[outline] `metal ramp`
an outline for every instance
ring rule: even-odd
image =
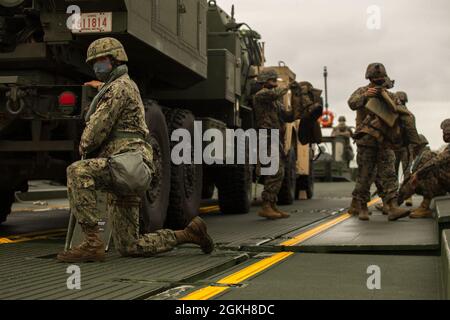
[[[143,299],[182,284],[187,287],[194,282],[231,267],[249,258],[246,254],[237,252],[217,252],[210,256],[202,254],[199,249],[183,248],[151,258],[123,258],[115,253],[108,254],[107,262],[101,263],[80,264],[81,272],[81,290],[68,290],[67,285],[67,279],[71,275],[67,273],[68,264],[59,263],[55,259],[55,253],[63,248],[63,241],[55,242],[36,241],[28,243],[24,246],[16,243],[0,247],[0,267],[3,271],[0,275],[0,299],[47,299],[80,299],[84,300],[99,299]]]
[[[374,212],[369,223],[358,220],[355,216],[350,218],[331,229],[316,236],[294,247],[293,250],[307,252],[316,252],[320,253],[329,252],[388,252],[411,251],[430,251],[439,249],[439,237],[437,225],[435,221],[431,219],[416,220],[410,219],[405,219],[394,222],[389,222],[386,216]]]
[[[274,221],[267,221],[257,216],[258,207],[253,207],[251,214],[234,216],[212,213],[205,215],[210,233],[217,243],[217,249],[211,256],[203,255],[197,247],[184,245],[171,252],[150,258],[121,258],[112,247],[105,263],[81,264],[81,290],[69,290],[66,285],[69,275],[66,268],[70,265],[58,263],[54,258],[57,252],[64,248],[64,239],[62,235],[45,239],[0,245],[0,299],[115,299],[119,300],[166,299],[186,299],[192,296],[201,299],[431,299],[450,298],[449,280],[450,251],[449,247],[450,230],[445,229],[450,215],[450,198],[436,199],[436,219],[420,220],[403,219],[397,222],[387,222],[387,218],[374,211],[371,222],[361,222],[345,213],[344,209],[351,201],[347,198],[325,198],[303,202],[282,209],[291,212],[291,218]],[[380,266],[383,274],[381,291],[367,290],[367,267],[372,265]]]

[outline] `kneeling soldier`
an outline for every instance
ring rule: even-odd
[[[179,244],[192,243],[199,245],[205,253],[211,253],[214,246],[203,220],[197,217],[183,231],[161,230],[154,233],[141,235],[139,231],[139,205],[140,199],[137,194],[125,196],[117,193],[115,186],[116,180],[112,179],[109,164],[111,157],[128,153],[138,153],[143,159],[140,164],[146,166],[150,177],[154,171],[152,146],[145,140],[149,133],[145,120],[145,111],[137,85],[130,79],[126,63],[128,59],[122,43],[113,38],[103,38],[93,42],[88,49],[87,63],[91,64],[99,80],[85,84],[101,89],[94,99],[86,116],[86,126],[80,142],[80,153],[84,159],[73,164],[67,170],[68,192],[71,209],[81,226],[86,239],[81,245],[68,251],[59,253],[56,259],[72,263],[105,260],[105,245],[100,237],[99,222],[102,214],[97,207],[96,191],[101,190],[112,194],[113,200],[110,204],[110,217],[112,221],[113,237],[116,249],[124,256],[149,256],[170,250]],[[89,154],[89,159],[84,160]]]

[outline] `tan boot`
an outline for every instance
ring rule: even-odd
[[[348,213],[353,216],[357,216],[359,213],[359,202],[354,198],[353,197],[351,204],[350,209],[349,207]]]
[[[409,216],[411,210],[409,209],[404,209],[399,207],[398,204],[397,199],[392,199],[387,205],[386,211],[388,212],[388,217],[389,221],[395,221]]]
[[[358,214],[359,220],[364,221],[368,221],[370,220],[369,211],[366,203],[360,203],[359,208],[360,206],[359,212],[359,216]]]
[[[195,244],[200,246],[202,250],[205,254],[210,254],[214,249],[214,243],[209,234],[208,236],[206,223],[199,217],[195,217],[184,230],[176,231],[175,232],[176,239],[178,244],[190,243]]]
[[[406,198],[405,204],[406,206],[411,207],[413,206],[413,201],[411,197],[407,199]]]
[[[386,209],[387,209],[387,205],[386,205],[383,200],[383,203],[382,204],[378,204],[374,207],[379,211],[382,212],[383,215],[388,215],[388,213]]]
[[[277,212],[272,208],[272,204],[268,202],[264,202],[261,210],[258,214],[261,217],[271,220],[281,219],[282,218],[281,214]]]
[[[271,205],[271,206],[274,211],[281,215],[281,218],[289,218],[290,216],[291,215],[277,208],[278,207],[274,204]]]
[[[81,224],[82,229],[85,236],[85,238],[82,244],[68,251],[60,252],[57,256],[57,260],[64,262],[71,263],[94,262],[99,262],[104,261],[105,257],[105,245],[100,237],[100,231],[98,226],[90,226],[83,224]]]
[[[410,218],[415,219],[421,219],[432,218],[433,216],[433,214],[430,208],[431,200],[427,199],[424,199],[419,208],[415,209],[410,216]]]

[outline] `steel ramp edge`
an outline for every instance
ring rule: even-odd
[[[286,250],[297,252],[324,253],[357,253],[362,254],[385,253],[390,254],[394,253],[399,254],[428,254],[439,255],[440,246],[440,242],[437,223],[432,219],[414,220],[405,218],[401,221],[393,222],[388,222],[386,217],[376,213],[371,216],[371,221],[367,222],[360,222],[357,218],[353,217],[313,237],[302,243],[291,246]],[[283,239],[279,239],[265,244],[264,246],[285,250],[282,246],[282,242],[288,239],[296,238],[297,232],[284,235]]]
[[[446,229],[450,229],[450,196],[447,196],[443,197],[438,197],[433,200],[431,207],[435,212],[435,216],[437,223],[438,223],[440,232]]]

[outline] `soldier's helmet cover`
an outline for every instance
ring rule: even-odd
[[[278,75],[276,71],[272,70],[266,70],[262,72],[261,72],[259,76],[258,77],[258,82],[263,83],[264,83],[270,80],[276,80],[278,79]]]
[[[373,79],[384,78],[388,77],[385,66],[383,64],[379,63],[371,63],[367,68],[366,75],[366,79]]]
[[[346,122],[346,118],[344,116],[340,116],[338,119],[338,122]]]
[[[397,98],[401,100],[403,103],[407,103],[408,101],[408,97],[406,93],[402,91],[400,91],[396,93]]]
[[[302,94],[308,94],[312,92],[314,88],[313,86],[310,82],[306,81],[303,81],[299,83],[299,84],[301,91]]]
[[[444,120],[441,124],[441,128],[444,132],[445,133],[450,134],[450,119],[448,119]]]
[[[86,63],[92,63],[95,59],[108,56],[112,56],[116,60],[122,62],[128,62],[128,57],[124,48],[121,42],[114,38],[108,37],[96,40],[92,42],[87,51],[87,58]]]

